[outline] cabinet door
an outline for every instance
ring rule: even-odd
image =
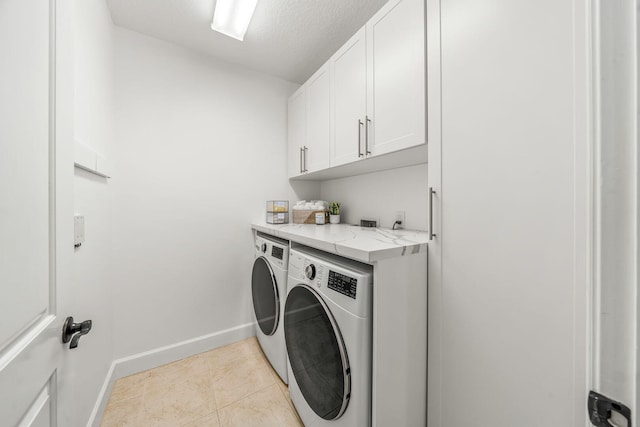
[[[368,90],[367,94],[368,128],[368,150],[373,155],[383,154],[425,143],[426,116],[425,107],[426,90],[425,85],[425,17],[423,0],[391,0],[366,25],[368,50],[367,54]]]
[[[306,144],[306,109],[307,99],[305,87],[303,86],[289,98],[288,103],[288,177],[300,176],[303,172],[301,151]]]
[[[333,98],[333,106],[332,110],[334,123],[334,133],[331,148],[331,167],[355,161],[364,156],[364,130],[366,110],[366,47],[365,28],[363,26],[331,59]]]
[[[330,70],[328,61],[305,84],[307,95],[307,140],[305,156],[306,172],[312,172],[324,169],[329,167],[330,159],[331,121],[331,93]]]
[[[587,167],[590,163],[589,89],[587,4],[542,0],[531,2],[461,0],[441,3],[441,49],[429,49],[431,71],[432,53],[442,52],[442,99],[432,107],[441,106],[441,121],[433,121],[431,127],[441,126],[441,146],[429,129],[429,185],[434,187],[434,237],[429,246],[429,426],[490,426],[495,427],[586,426],[587,312],[590,234],[588,220],[591,213]],[[432,165],[441,164],[440,174]],[[534,30],[544,23],[544,31]]]

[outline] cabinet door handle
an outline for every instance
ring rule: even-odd
[[[300,147],[300,173],[302,173],[304,172],[303,167],[303,149],[304,148]]]
[[[434,240],[432,239],[436,237],[436,235],[433,231],[433,195],[437,193],[436,192],[431,186],[429,189],[429,241]]]
[[[369,126],[371,122],[371,118],[370,120],[368,116],[366,116],[366,120],[365,137],[365,151],[366,155],[372,154],[371,153],[371,151],[369,149]]]
[[[361,151],[361,135],[362,127],[364,124],[359,118],[358,121],[358,157],[363,157],[363,153]]]
[[[303,149],[303,154],[304,152],[303,159],[304,159],[303,164],[303,171],[304,173],[308,172],[307,165],[307,155],[308,147],[304,146]]]

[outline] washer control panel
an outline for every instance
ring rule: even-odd
[[[280,246],[273,245],[271,251],[271,256],[276,259],[281,260],[285,259],[284,258],[284,248]]]
[[[287,269],[289,252],[288,244],[277,242],[259,235],[255,237],[255,244],[256,256],[262,256],[268,259],[271,263],[283,269]]]

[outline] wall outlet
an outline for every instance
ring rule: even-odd
[[[397,229],[401,229],[405,227],[405,211],[396,211],[395,218],[394,222],[399,222],[399,224],[395,225],[396,230]]]

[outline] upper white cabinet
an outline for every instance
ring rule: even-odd
[[[331,80],[329,63],[326,63],[301,87],[288,99],[288,177],[294,177],[329,168],[330,159],[331,121]]]
[[[371,155],[379,155],[425,143],[426,123],[425,101],[426,97],[425,50],[425,17],[423,0],[390,0],[366,25],[367,49],[367,134],[366,147]]]
[[[334,124],[334,132],[331,148],[331,167],[355,161],[365,155],[364,143],[366,118],[366,96],[367,92],[366,77],[366,46],[365,29],[363,26],[331,59],[333,95],[332,109]]]
[[[288,162],[289,168],[288,173],[289,177],[294,177],[304,173],[304,149],[307,143],[306,135],[307,133],[306,125],[307,93],[304,86],[296,91],[288,100]]]
[[[358,161],[426,144],[425,8],[423,0],[391,0],[320,68],[291,98],[306,96],[306,111],[304,119],[299,111],[289,111],[289,152],[290,178],[310,174],[311,179],[323,179],[426,162],[426,149],[391,157],[386,161],[367,162],[366,166],[344,166]],[[306,128],[305,139],[290,137],[299,134],[301,128]],[[289,108],[301,108],[295,100],[290,99]],[[338,171],[333,175],[327,168]]]
[[[329,63],[326,63],[313,75],[305,85],[307,93],[307,115],[306,119],[307,127],[307,144],[303,154],[304,165],[304,172],[314,172],[329,167],[330,159],[331,117],[331,84]]]

